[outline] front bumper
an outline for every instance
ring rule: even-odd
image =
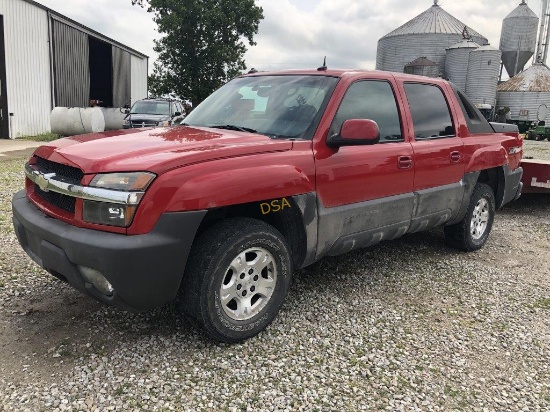
[[[147,234],[130,236],[75,227],[45,215],[27,200],[24,189],[14,195],[12,203],[14,229],[20,244],[28,255],[42,267],[57,277],[67,282],[76,289],[103,302],[129,310],[141,311],[160,306],[174,299],[179,288],[189,252],[197,230],[207,211],[168,213],[163,214],[151,232]],[[115,289],[110,297],[102,293],[84,279],[78,266],[95,269],[103,274]]]

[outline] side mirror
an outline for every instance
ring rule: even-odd
[[[378,143],[380,139],[380,134],[378,126],[375,121],[367,119],[349,119],[343,122],[339,135],[328,136],[327,145],[330,147],[334,147],[360,145],[369,145]]]
[[[178,111],[174,113],[175,118],[176,117],[181,116],[181,112]]]
[[[129,114],[130,113],[130,109],[129,108],[125,108],[124,112],[125,114]]]

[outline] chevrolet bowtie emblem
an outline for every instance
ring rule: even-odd
[[[47,187],[49,182],[49,179],[56,175],[53,173],[44,174],[40,172],[35,172],[36,176],[35,182],[40,188],[42,190],[46,192],[48,191]]]

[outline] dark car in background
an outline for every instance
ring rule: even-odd
[[[124,129],[145,127],[168,126],[175,124],[179,124],[181,120],[185,117],[185,109],[183,103],[175,99],[159,98],[149,98],[141,100],[135,102],[125,118],[123,124]]]

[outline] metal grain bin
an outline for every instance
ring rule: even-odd
[[[424,57],[419,57],[405,66],[404,69],[404,73],[412,74],[430,77],[435,78],[439,77],[440,73],[439,66],[438,64]]]
[[[480,47],[478,44],[471,40],[463,39],[462,41],[446,49],[445,70],[445,74],[448,79],[465,92],[470,52]]]
[[[463,38],[462,34],[465,28],[475,42],[482,45],[488,43],[486,38],[448,13],[435,3],[430,8],[400,27],[381,38],[378,43],[376,69],[398,72],[403,72],[405,66],[419,56],[423,56],[439,65],[440,72],[444,72],[444,64],[447,48],[455,44]]]
[[[522,0],[521,4],[508,15],[503,21],[499,48],[502,52],[502,61],[510,78],[523,70],[524,66],[533,55],[536,49],[537,31],[539,20],[537,16],[528,6],[524,0]]]
[[[543,104],[550,105],[550,69],[542,64],[536,64],[505,82],[500,84],[497,89],[497,107],[510,107],[510,119],[517,122],[536,122],[539,107]],[[550,125],[550,115],[544,120]]]
[[[501,55],[501,51],[491,46],[487,45],[478,48],[470,52],[465,92],[474,104],[488,104],[492,106],[496,105],[496,95],[497,87],[500,71]]]

